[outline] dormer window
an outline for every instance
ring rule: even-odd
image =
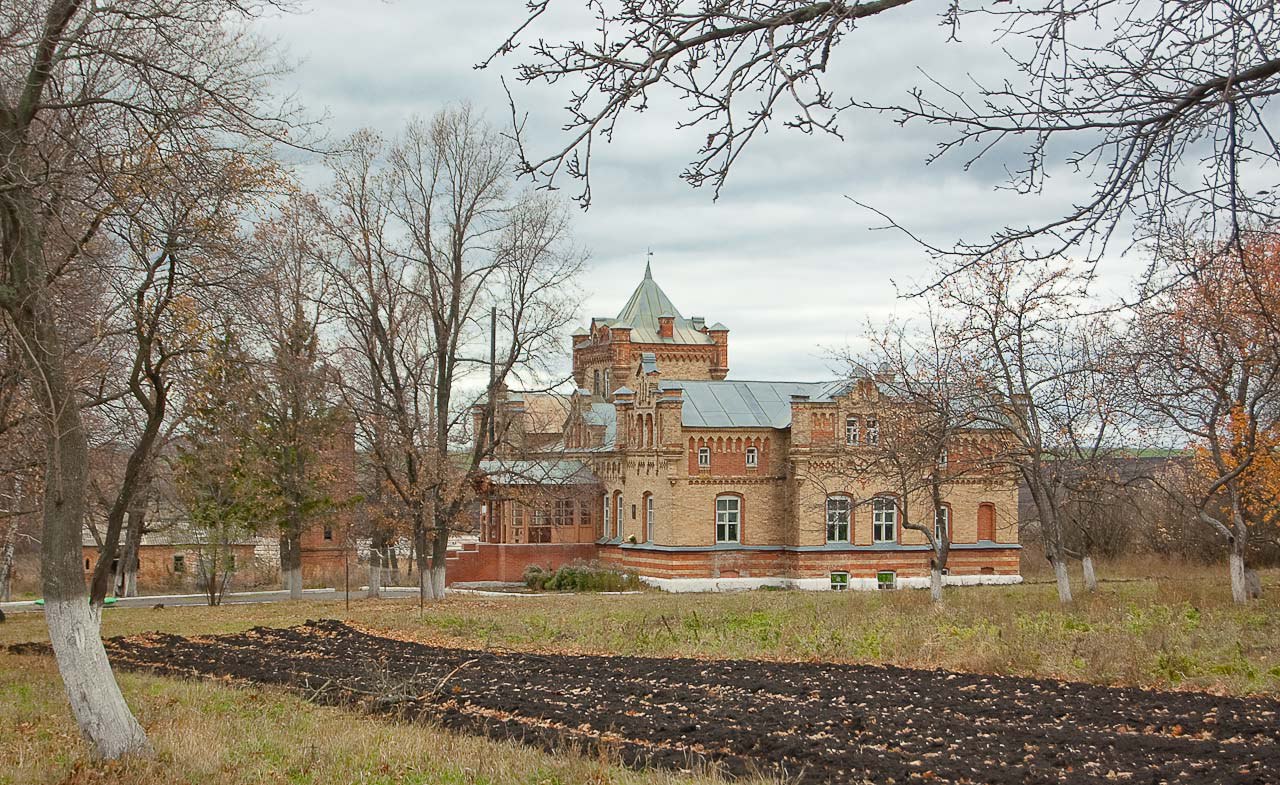
[[[866,417],[866,443],[869,445],[878,445],[879,431],[878,419],[874,417]]]
[[[745,464],[747,468],[757,468],[758,464],[758,450],[754,447],[746,448],[745,457]]]
[[[850,416],[846,418],[845,428],[846,432],[846,444],[851,445],[857,444],[859,440],[859,418],[856,416]]]
[[[710,468],[711,462],[710,447],[698,447],[698,467],[701,469],[705,469]]]

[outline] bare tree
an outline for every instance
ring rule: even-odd
[[[954,311],[960,338],[968,348],[967,381],[976,394],[975,420],[1005,431],[1009,439],[1002,458],[1017,470],[1034,503],[1047,558],[1054,568],[1060,601],[1069,602],[1072,598],[1067,568],[1067,557],[1062,510],[1065,500],[1062,474],[1054,470],[1062,453],[1059,438],[1072,414],[1073,379],[1088,371],[1071,332],[1091,278],[1071,265],[1029,260],[1007,255],[971,264],[944,287],[939,295],[941,306]]]
[[[690,184],[720,188],[747,145],[775,120],[802,133],[840,134],[839,117],[849,111],[887,112],[899,122],[939,126],[953,133],[929,153],[929,161],[955,157],[966,169],[979,159],[998,155],[1009,173],[1008,186],[1020,193],[1038,193],[1050,174],[1084,176],[1094,191],[1063,214],[1041,224],[994,229],[990,238],[954,249],[970,257],[995,252],[1037,235],[1052,239],[1049,253],[1083,245],[1091,256],[1101,255],[1116,229],[1132,222],[1139,236],[1160,237],[1170,217],[1181,216],[1210,231],[1234,231],[1248,218],[1275,220],[1280,152],[1267,108],[1280,87],[1280,25],[1271,0],[1189,0],[1172,4],[1142,0],[1050,0],[1003,5],[952,0],[936,7],[941,27],[920,25],[920,40],[946,46],[973,28],[992,39],[1008,57],[1007,68],[985,85],[959,63],[964,83],[950,83],[930,74],[899,103],[885,102],[867,82],[836,84],[835,72],[863,75],[870,69],[837,68],[841,56],[853,61],[879,16],[898,13],[913,0],[842,1],[734,0],[713,3],[660,0],[585,1],[598,35],[569,41],[556,29],[525,49],[516,73],[519,81],[568,87],[566,141],[547,153],[521,153],[523,169],[549,182],[564,174],[584,182],[579,201],[590,203],[590,162],[599,141],[610,141],[620,121],[665,96],[683,102],[689,113],[678,126],[699,129],[705,140],[682,175]],[[538,29],[550,0],[529,0],[529,15],[485,63],[521,48],[520,37]],[[513,102],[516,131],[522,125]]]
[[[80,557],[82,524],[85,518],[88,453],[79,392],[69,361],[69,324],[60,316],[58,280],[71,266],[95,263],[81,253],[101,228],[104,218],[121,211],[115,196],[130,178],[147,169],[155,149],[199,155],[195,136],[212,135],[229,144],[248,136],[281,135],[284,123],[265,104],[265,82],[276,70],[266,62],[267,47],[235,24],[270,3],[221,0],[157,0],[140,9],[133,4],[88,3],[77,0],[33,0],[0,6],[0,199],[0,309],[11,324],[26,362],[31,395],[43,423],[47,450],[41,568],[50,638],[77,724],[98,756],[112,758],[147,750],[147,738],[120,695],[99,637],[99,611],[88,603]]]
[[[347,356],[375,383],[361,396],[347,384],[347,394],[362,421],[360,429],[390,487],[407,507],[420,567],[430,553],[430,572],[419,569],[421,597],[443,597],[448,537],[470,499],[482,460],[492,453],[492,443],[469,430],[475,406],[480,405],[479,434],[488,431],[495,389],[510,377],[540,373],[559,351],[559,331],[573,318],[569,288],[582,263],[582,255],[570,245],[568,221],[558,201],[517,189],[512,181],[513,147],[466,106],[448,109],[428,121],[413,121],[387,152],[386,170],[374,172],[381,144],[368,133],[357,140],[356,153],[337,171],[329,226],[348,337]],[[487,357],[491,314],[496,314],[495,358]]]
[[[932,601],[940,603],[951,543],[951,522],[944,498],[949,487],[959,479],[1008,470],[991,460],[1002,452],[1000,433],[978,417],[979,408],[970,381],[968,346],[956,325],[945,320],[937,310],[930,310],[919,325],[893,323],[870,333],[871,351],[863,360],[847,359],[850,368],[875,368],[874,378],[877,386],[893,405],[880,411],[877,444],[867,454],[861,470],[890,478],[896,487],[901,527],[922,533],[933,552],[930,561]],[[922,499],[925,506],[918,517],[912,508],[913,499]]]
[[[1231,590],[1236,602],[1245,602],[1257,591],[1251,590],[1246,561],[1252,530],[1276,525],[1275,509],[1280,490],[1280,466],[1274,453],[1280,441],[1280,336],[1274,317],[1280,304],[1280,246],[1270,234],[1252,234],[1238,244],[1200,244],[1189,247],[1185,257],[1171,261],[1193,271],[1189,280],[1142,307],[1134,324],[1132,339],[1141,405],[1161,423],[1174,428],[1188,439],[1197,456],[1188,479],[1190,501],[1200,521],[1228,543]]]

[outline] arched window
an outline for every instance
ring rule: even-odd
[[[826,509],[827,543],[846,543],[850,541],[850,522],[852,506],[852,501],[848,496],[840,495],[827,497]]]
[[[889,543],[896,542],[896,499],[890,496],[881,496],[873,499],[873,543]]]
[[[615,507],[616,513],[615,517],[616,525],[616,537],[623,537],[624,506],[623,495],[619,490],[615,495]]]
[[[730,495],[723,495],[716,498],[716,543],[740,543],[741,509],[741,497]]]
[[[609,497],[606,495],[603,500],[602,533],[602,538],[607,539],[612,535],[610,529],[611,525],[611,503]]]
[[[651,493],[646,493],[644,501],[645,505],[645,533],[644,542],[652,542],[653,538],[653,528],[655,519],[654,498]]]
[[[994,504],[985,502],[979,505],[978,514],[977,539],[980,541],[994,541],[996,536],[995,529],[995,508]]]

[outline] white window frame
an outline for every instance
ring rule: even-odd
[[[623,494],[619,493],[616,497],[616,514],[615,518],[617,526],[617,537],[621,538],[623,535],[623,523],[625,519],[625,507]]]
[[[878,445],[879,438],[879,425],[877,417],[867,417],[866,422],[866,444],[871,445]]]
[[[897,507],[896,498],[889,496],[877,496],[872,500],[873,520],[873,543],[897,543]],[[889,536],[884,536],[886,529]]]
[[[602,532],[604,540],[610,538],[611,518],[611,511],[612,503],[610,495],[606,495],[603,500],[603,509]]]
[[[942,447],[940,450],[938,457],[938,468],[945,468],[948,466],[949,458],[948,448]]]
[[[711,460],[710,456],[711,454],[710,447],[704,446],[699,446],[697,454],[697,464],[699,469],[710,469]]]
[[[897,586],[896,577],[896,572],[892,571],[880,571],[876,572],[877,589],[882,590],[896,590]]]
[[[741,542],[742,501],[740,497],[732,495],[720,495],[715,498],[715,514],[716,522],[715,539],[716,543],[731,543],[736,544]]]
[[[944,504],[937,508],[935,515],[935,525],[934,536],[936,542],[940,542],[945,539],[949,540],[950,536],[950,508]]]
[[[859,438],[860,424],[858,416],[851,415],[846,417],[845,427],[846,433],[846,444],[850,445],[854,445],[858,444]]]
[[[844,571],[834,571],[830,573],[830,589],[834,591],[847,591],[849,588],[849,580],[850,576],[848,572]]]
[[[827,543],[849,543],[851,539],[851,529],[853,501],[848,495],[837,494],[827,497],[825,509]],[[843,521],[839,520],[841,511],[837,508],[833,509],[833,502],[844,502]],[[843,530],[843,537],[839,536],[841,526]],[[833,512],[836,512],[836,520],[833,522]],[[836,536],[833,537],[833,528]]]
[[[758,449],[754,447],[748,447],[745,452],[745,466],[748,468],[758,468]]]
[[[645,524],[645,542],[652,542],[653,527],[655,515],[654,504],[654,498],[652,494],[646,495]]]

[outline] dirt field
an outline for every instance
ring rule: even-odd
[[[965,783],[1280,783],[1280,701],[1159,692],[1030,679],[853,665],[555,655],[442,648],[368,634],[337,621],[320,621],[286,629],[256,628],[245,633],[189,638],[157,633],[110,639],[109,650],[117,666],[171,675],[205,676],[285,686],[316,702],[358,706],[370,712],[430,720],[465,732],[518,740],[546,749],[605,747],[628,765],[684,769],[710,761],[731,774],[780,775],[789,781],[819,783],[869,778],[876,782],[927,781]]]

